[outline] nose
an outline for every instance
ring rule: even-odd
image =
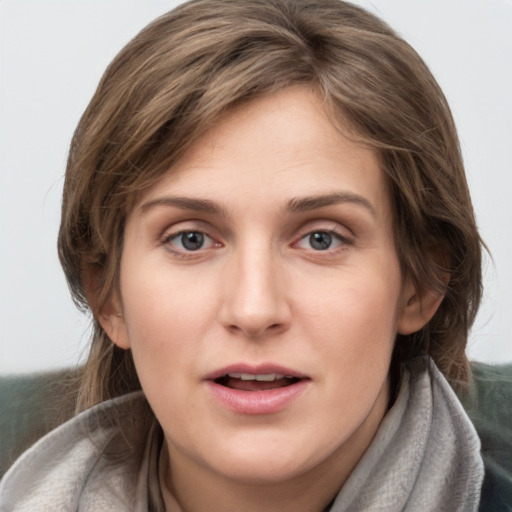
[[[223,285],[223,299],[220,309],[220,321],[231,333],[240,334],[252,339],[260,339],[267,336],[280,334],[289,328],[291,317],[291,312],[283,275],[283,270],[277,261],[279,257],[275,255],[269,250],[262,248],[247,249],[234,256],[227,265]]]

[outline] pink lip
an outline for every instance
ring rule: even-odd
[[[249,415],[259,415],[272,414],[282,411],[300,396],[311,383],[311,379],[302,373],[284,367],[271,364],[266,364],[255,366],[243,364],[235,364],[213,372],[204,377],[213,396],[221,405],[234,412]],[[229,373],[270,374],[272,373],[295,377],[301,380],[287,386],[278,388],[258,391],[245,391],[229,388],[214,381],[219,378]]]

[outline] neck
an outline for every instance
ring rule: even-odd
[[[263,510],[270,512],[322,512],[334,498],[347,476],[342,471],[334,472],[313,470],[308,474],[278,482],[234,482],[210,473],[197,467],[187,469],[180,465],[180,470],[170,469],[170,465],[164,462],[168,459],[166,452],[162,452],[163,465],[161,488],[167,510],[174,511],[177,503],[179,512],[192,512],[208,510],[210,512],[224,512],[228,510],[243,510],[247,512],[259,512]],[[323,485],[318,485],[320,480]]]

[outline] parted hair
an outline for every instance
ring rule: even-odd
[[[383,21],[355,5],[337,0],[192,0],[155,20],[126,45],[108,67],[74,133],[68,157],[58,244],[59,256],[76,305],[93,313],[93,335],[89,356],[82,372],[78,404],[80,410],[106,399],[140,388],[131,353],[115,346],[96,319],[108,299],[117,291],[125,221],[141,193],[168,173],[194,142],[232,107],[292,85],[310,86],[320,93],[335,123],[350,127],[351,137],[376,151],[388,180],[393,208],[396,247],[402,270],[420,288],[430,288],[444,293],[444,299],[434,317],[421,331],[397,338],[393,361],[398,364],[418,354],[429,354],[453,385],[466,383],[470,374],[464,348],[481,298],[481,240],[478,234],[464,170],[457,134],[447,101],[435,79],[418,54]]]

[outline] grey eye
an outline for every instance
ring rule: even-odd
[[[212,240],[202,232],[194,231],[184,231],[171,237],[169,241],[173,246],[182,251],[197,251],[204,248],[206,240]]]
[[[319,251],[326,250],[330,248],[332,244],[332,235],[327,232],[315,232],[308,235],[309,239],[309,243],[312,248]]]
[[[195,251],[201,249],[204,244],[204,234],[199,232],[195,232],[185,232],[180,235],[181,239],[181,243],[183,247],[187,250],[191,251]]]
[[[325,230],[316,230],[318,231],[313,231],[303,236],[297,244],[297,247],[307,250],[316,252],[321,251],[329,251],[340,248],[345,245],[350,245],[350,241],[341,235],[333,231]]]

